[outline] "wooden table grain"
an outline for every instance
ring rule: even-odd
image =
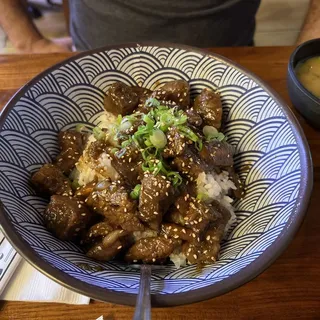
[[[313,129],[305,122],[301,116],[297,115],[298,119],[304,130],[310,146],[314,164],[314,188],[309,208],[305,219],[294,239],[285,252],[264,272],[252,281],[225,295],[200,303],[167,309],[163,308],[153,309],[152,313],[153,319],[165,320],[178,319],[191,319],[195,320],[216,319],[222,320],[243,319],[280,319],[320,319],[320,211],[318,201],[320,197],[320,132]],[[45,303],[0,302],[0,319],[7,320],[33,319],[38,320],[93,320],[102,315],[109,320],[131,319],[133,314],[133,308],[129,307],[105,303],[93,302],[85,306]],[[287,62],[293,47],[255,47],[250,48],[219,48],[210,50],[227,57],[237,62],[256,74],[278,92],[283,99],[291,106],[286,87]],[[43,55],[22,55],[0,56],[0,109],[7,102],[12,94],[34,76],[48,67],[68,57],[73,54],[48,54]]]

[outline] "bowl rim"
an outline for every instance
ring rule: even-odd
[[[297,77],[296,74],[294,66],[294,61],[297,54],[302,48],[311,43],[318,42],[319,42],[320,45],[320,38],[315,38],[302,43],[292,52],[289,59],[288,68],[288,73],[292,79],[292,80],[297,88],[310,99],[317,104],[320,105],[320,98],[317,97],[304,87]],[[311,105],[311,109],[312,109],[318,113],[320,113],[320,109],[319,111],[318,108],[314,109]],[[320,53],[319,51],[319,55],[320,57]],[[310,58],[312,57],[311,55]]]
[[[273,98],[283,113],[291,127],[297,144],[301,166],[301,183],[295,205],[287,222],[277,239],[256,259],[238,272],[219,282],[194,290],[180,293],[164,294],[151,294],[152,307],[167,307],[188,304],[203,301],[226,293],[233,290],[255,278],[272,264],[285,250],[298,230],[303,220],[307,210],[313,185],[313,169],[311,155],[308,143],[303,131],[293,112],[278,94],[253,73],[227,58],[205,49],[201,49],[189,46],[164,42],[151,42],[128,43],[106,46],[79,53],[56,64],[38,74],[17,91],[4,108],[0,116],[0,133],[9,112],[28,89],[48,73],[66,64],[88,55],[108,50],[115,49],[149,46],[174,48],[194,52],[214,59],[234,68],[254,81]],[[115,291],[92,285],[77,279],[52,266],[42,258],[35,251],[15,230],[2,205],[0,205],[0,222],[4,235],[23,258],[40,272],[61,285],[71,290],[96,300],[125,305],[135,305],[136,294]]]

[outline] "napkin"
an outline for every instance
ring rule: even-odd
[[[35,269],[23,259],[18,254],[0,231],[0,300],[15,301],[20,301],[57,302],[71,304],[89,304],[90,298],[76,293],[59,285]]]
[[[1,294],[0,299],[10,301],[26,301],[49,302],[54,302],[72,304],[89,304],[90,298],[76,293],[63,287],[36,270],[29,264],[25,260],[21,260],[14,273]]]

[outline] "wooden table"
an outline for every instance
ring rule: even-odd
[[[153,309],[153,319],[165,320],[182,319],[204,320],[209,319],[229,320],[234,319],[266,319],[270,320],[297,319],[320,319],[320,210],[317,201],[320,197],[320,133],[308,126],[301,116],[297,116],[306,134],[310,145],[314,163],[314,189],[306,219],[295,238],[281,257],[263,273],[255,279],[232,292],[211,300],[195,304],[167,309]],[[87,306],[78,306],[48,303],[0,302],[0,319],[23,320],[27,319],[64,320],[94,320],[103,314],[107,320],[131,319],[134,308],[104,303],[94,302]],[[291,105],[286,88],[286,75],[288,58],[294,47],[260,47],[256,48],[221,48],[211,50],[229,58],[241,64],[259,76],[272,87]],[[71,55],[71,54],[50,54],[46,55],[28,55],[0,56],[0,108],[20,86],[44,69]]]

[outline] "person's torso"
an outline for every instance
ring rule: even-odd
[[[78,50],[83,50],[113,44],[130,42],[157,41],[173,42],[202,47],[244,45],[250,45],[253,37],[255,22],[255,15],[261,0],[182,0],[176,1],[168,0],[70,0],[71,23],[70,28],[72,37]]]

